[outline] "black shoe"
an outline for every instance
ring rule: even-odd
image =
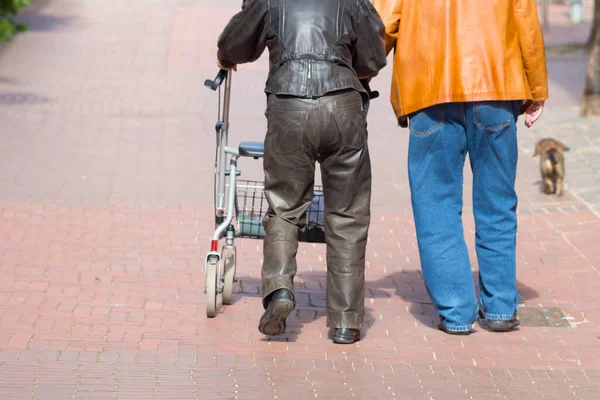
[[[339,344],[352,344],[360,339],[360,330],[356,329],[346,328],[336,328],[332,339],[334,343]]]
[[[295,303],[293,293],[288,289],[277,289],[271,296],[267,307],[259,322],[259,331],[265,335],[272,336],[280,335],[284,333],[286,328],[286,320],[289,315],[295,308]]]
[[[471,330],[465,331],[461,331],[449,330],[441,321],[438,326],[438,329],[448,334],[455,335],[468,335],[472,333],[472,331]]]
[[[480,309],[479,316],[479,325],[484,329],[493,332],[508,332],[512,331],[516,327],[521,323],[519,322],[517,311],[510,320],[494,320],[486,319],[482,311]]]

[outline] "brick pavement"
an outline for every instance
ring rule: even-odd
[[[566,4],[552,4],[550,10],[550,28],[545,34],[545,41],[549,47],[548,58],[551,85],[550,96],[544,117],[530,130],[522,130],[519,138],[522,155],[531,156],[537,140],[543,137],[554,137],[568,144],[572,150],[566,154],[567,184],[571,193],[597,213],[600,209],[600,119],[580,119],[578,113],[584,85],[583,77],[587,71],[588,53],[575,47],[569,49],[569,45],[586,42],[591,27],[592,1],[584,2],[584,23],[573,25],[568,21],[568,8]]]
[[[507,334],[478,333],[464,338],[448,336],[433,328],[437,322],[420,275],[406,179],[406,132],[395,127],[388,101],[389,68],[374,83],[384,100],[374,102],[369,121],[374,171],[373,220],[367,258],[367,315],[363,341],[351,346],[334,346],[327,338],[324,303],[325,269],[323,245],[302,244],[299,254],[301,269],[297,279],[298,304],[285,337],[268,340],[258,333],[261,242],[238,240],[239,276],[233,305],[220,309],[217,319],[205,319],[202,266],[211,227],[211,173],[215,96],[200,85],[214,73],[213,58],[216,34],[240,2],[229,0],[146,2],[41,1],[23,17],[32,23],[32,30],[0,50],[0,361],[0,399],[290,399],[294,398],[445,399],[594,399],[600,395],[600,351],[598,297],[600,254],[596,245],[600,219],[592,210],[595,200],[584,193],[595,184],[596,124],[576,119],[574,80],[564,80],[564,71],[582,64],[579,59],[549,61],[554,90],[572,93],[551,104],[540,126],[520,132],[518,279],[523,307],[559,307],[566,315],[569,327],[536,327],[526,320],[519,331]],[[261,139],[264,128],[262,85],[266,58],[235,73],[231,140]],[[564,138],[573,149],[567,156],[567,194],[560,199],[540,193],[536,160],[530,156],[535,138],[551,134]],[[474,228],[466,173],[465,226],[472,255]],[[260,178],[260,163],[242,160],[243,176]]]
[[[600,118],[583,119],[578,116],[579,110],[577,106],[557,108],[550,107],[540,124],[520,135],[519,142],[522,154],[527,157],[533,155],[535,142],[542,137],[554,137],[571,147],[569,151],[565,152],[566,164],[566,185],[572,194],[600,215]]]

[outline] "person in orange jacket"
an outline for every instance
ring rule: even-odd
[[[451,334],[469,334],[477,318],[483,328],[498,332],[510,331],[519,324],[517,312],[516,264],[517,200],[515,185],[518,151],[516,134],[518,117],[525,113],[525,126],[530,127],[541,115],[549,93],[544,43],[535,0],[500,0],[492,1],[470,0],[373,0],[386,28],[386,52],[395,51],[391,92],[391,101],[400,126],[410,125],[408,168],[412,204],[422,268],[426,288],[441,319],[439,329]],[[479,303],[476,294],[462,223],[463,168],[467,153],[473,173],[473,209],[476,225],[476,246],[479,269]]]

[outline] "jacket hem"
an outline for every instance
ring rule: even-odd
[[[516,93],[511,93],[500,95],[492,92],[464,94],[452,94],[449,96],[434,98],[429,98],[415,104],[410,107],[395,107],[393,97],[392,102],[397,119],[405,118],[409,115],[420,110],[439,104],[459,102],[457,103],[485,101],[525,101],[529,100],[538,101],[544,101],[549,97],[547,96],[534,98],[533,96],[524,94],[522,92]]]

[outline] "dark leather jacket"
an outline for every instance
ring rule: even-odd
[[[268,47],[270,55],[270,68],[265,91],[269,93],[311,98],[318,97],[330,92],[346,89],[353,89],[366,93],[358,78],[370,78],[386,65],[386,52],[384,39],[384,26],[377,12],[368,0],[243,0],[242,10],[232,18],[219,38],[217,56],[224,66],[256,61]]]

